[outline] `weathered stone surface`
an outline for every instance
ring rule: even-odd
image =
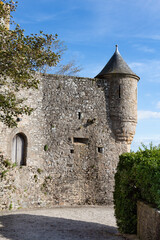
[[[151,206],[139,201],[137,205],[137,212],[138,218],[137,233],[140,240],[159,240],[160,238],[160,211],[159,211],[156,209],[151,207]]]
[[[93,79],[53,75],[41,75],[41,82],[39,90],[30,90],[27,92],[22,91],[21,95],[27,98],[26,103],[36,109],[30,116],[19,116],[23,119],[18,124],[18,128],[10,129],[0,123],[0,150],[2,154],[12,162],[12,143],[14,136],[18,133],[24,133],[27,139],[27,151],[26,166],[18,166],[10,169],[0,181],[1,194],[0,199],[0,209],[15,208],[26,208],[38,206],[45,207],[56,205],[99,204],[108,204],[112,202],[112,195],[114,183],[114,176],[120,153],[129,151],[129,147],[134,134],[137,116],[136,103],[137,105],[136,92],[137,80],[127,77],[116,79],[114,83],[107,79]],[[121,83],[122,87],[121,100],[118,95],[116,83],[117,79]],[[6,170],[2,164],[2,172]]]

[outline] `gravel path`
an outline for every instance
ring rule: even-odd
[[[119,235],[117,231],[116,224],[114,216],[114,211],[112,207],[90,207],[58,207],[50,209],[44,209],[32,210],[9,212],[0,214],[0,240],[108,240],[122,240],[126,239]]]

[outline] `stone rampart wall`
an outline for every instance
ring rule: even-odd
[[[137,212],[138,218],[137,233],[140,240],[159,240],[160,238],[160,211],[156,210],[158,209],[153,208],[149,205],[146,204],[142,202],[138,202],[137,207]]]
[[[36,110],[29,116],[19,116],[23,119],[18,124],[18,128],[10,129],[1,124],[0,129],[0,152],[13,163],[12,156],[12,145],[13,137],[18,133],[24,133],[27,139],[27,153],[26,166],[17,166],[8,170],[0,182],[1,192],[1,208],[9,208],[11,203],[13,208],[43,206],[51,205],[94,204],[108,204],[112,202],[112,195],[114,183],[114,176],[120,153],[128,151],[128,145],[124,142],[117,142],[114,134],[112,130],[112,123],[110,119],[109,107],[109,84],[104,80],[98,80],[85,78],[51,75],[43,75],[39,90],[30,90],[26,92],[22,91],[21,95],[27,98],[26,103]],[[37,173],[39,168],[41,173]],[[0,172],[7,171],[4,169]]]

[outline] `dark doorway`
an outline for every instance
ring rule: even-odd
[[[12,161],[18,165],[26,165],[26,161],[27,145],[27,140],[26,136],[22,133],[19,133],[15,135],[12,141]]]

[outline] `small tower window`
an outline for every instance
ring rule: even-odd
[[[98,147],[97,151],[98,149],[98,153],[104,153],[104,148],[102,147]]]
[[[119,98],[121,98],[121,85],[119,85]]]
[[[78,119],[80,120],[82,117],[82,113],[80,112],[78,112]]]
[[[86,138],[75,138],[75,136],[73,139],[73,143],[86,144],[88,144],[88,140],[90,139]]]
[[[71,149],[70,152],[72,155],[74,153],[74,149]]]

